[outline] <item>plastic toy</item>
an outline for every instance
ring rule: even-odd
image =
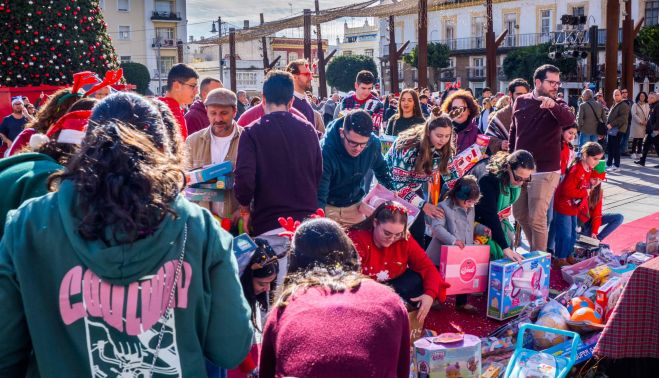
[[[571,316],[570,320],[574,322],[588,322],[598,324],[602,324],[602,319],[601,315],[591,308],[581,308],[575,311]]]
[[[567,305],[567,309],[571,316],[576,310],[583,308],[590,308],[594,310],[595,309],[595,305],[588,297],[584,296],[579,296],[581,297],[576,297],[571,299],[568,303]]]
[[[567,320],[569,319],[569,315],[565,307],[555,300],[550,300],[549,303],[545,304],[540,311],[537,320],[535,324],[537,325],[554,329],[568,330]],[[563,342],[566,340],[566,336],[552,332],[532,331],[533,338],[535,346],[540,349],[545,349]]]
[[[523,348],[523,337],[518,337],[515,351],[509,362],[504,375],[505,378],[523,378],[527,377],[542,378],[561,378],[565,377],[575,363],[577,350],[580,341],[580,337],[577,333],[569,331],[555,329],[531,324],[525,324],[520,327],[520,335],[523,335],[526,330],[539,331],[550,333],[552,332],[572,339],[569,357],[561,356],[556,356],[546,353]]]
[[[480,338],[468,334],[460,335],[463,339],[456,342],[444,343],[440,343],[436,341],[442,336],[447,340],[456,340],[455,334],[444,335],[444,334],[439,337],[426,337],[419,339],[414,342],[414,361],[417,371],[418,377],[451,377],[474,378],[480,377],[481,371],[481,342]]]

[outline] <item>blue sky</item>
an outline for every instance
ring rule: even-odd
[[[211,36],[211,22],[219,17],[238,28],[242,28],[244,20],[249,20],[251,25],[259,25],[259,13],[264,13],[265,21],[274,20],[290,16],[292,9],[293,14],[299,14],[306,8],[314,10],[314,0],[187,0],[188,36],[192,35],[197,39],[202,35],[207,37]],[[330,42],[334,44],[337,35],[342,35],[344,21],[348,22],[349,26],[361,26],[364,22],[365,18],[347,18],[323,24],[322,28],[323,38],[330,38]],[[332,0],[320,0],[320,8],[324,9],[357,3],[362,1]],[[289,36],[303,36],[300,30],[287,31]]]

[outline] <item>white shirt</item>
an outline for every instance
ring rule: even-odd
[[[231,141],[234,136],[236,132],[235,125],[233,131],[229,136],[223,137],[216,137],[211,131],[211,162],[214,164],[220,163],[225,161],[227,155],[229,150]]]

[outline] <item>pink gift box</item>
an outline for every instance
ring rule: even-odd
[[[466,246],[463,250],[456,246],[445,246],[441,247],[440,268],[440,273],[446,282],[452,286],[447,289],[447,295],[478,293],[483,292],[487,289],[490,247],[478,245]]]

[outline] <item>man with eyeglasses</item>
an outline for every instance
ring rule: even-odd
[[[509,151],[527,150],[535,157],[536,171],[531,182],[522,187],[520,197],[513,207],[515,219],[520,223],[533,251],[546,251],[548,238],[547,211],[560,179],[560,154],[562,129],[575,123],[576,119],[566,102],[556,96],[561,86],[559,69],[552,65],[547,64],[536,68],[534,75],[534,90],[515,99],[512,110],[512,120],[509,139]]]
[[[631,110],[628,115],[627,122],[627,126],[626,130],[620,137],[620,156],[630,156],[628,152],[628,145],[631,128],[632,115]],[[620,90],[623,102],[627,104],[630,110],[634,103],[629,97],[628,89],[622,87]]]
[[[324,138],[321,143],[323,162],[323,172],[318,191],[318,206],[325,209],[326,216],[345,226],[351,226],[365,219],[365,215],[360,212],[360,204],[367,191],[365,184],[366,173],[372,169],[379,183],[393,190],[391,183],[391,174],[382,155],[380,140],[373,133],[373,124],[371,116],[366,111],[359,109],[348,113],[343,117],[331,123]]]
[[[168,89],[165,96],[157,98],[166,104],[172,112],[179,125],[183,140],[187,139],[188,134],[186,122],[182,108],[187,106],[193,103],[198,92],[198,80],[199,76],[193,68],[183,63],[180,63],[173,66],[168,73],[167,84]]]
[[[303,59],[292,61],[287,65],[287,71],[293,75],[294,89],[294,97],[293,108],[298,109],[315,128],[315,119],[314,110],[308,100],[306,92],[311,89],[312,77],[312,73],[309,69],[307,61]]]
[[[520,78],[518,78],[511,81],[508,86],[508,94],[511,99],[510,104],[496,111],[491,117],[487,128],[486,135],[490,137],[490,142],[488,146],[489,154],[493,155],[502,150],[508,152],[509,144],[508,140],[512,119],[512,110],[515,99],[524,94],[526,94],[530,91],[530,87],[527,81]]]

